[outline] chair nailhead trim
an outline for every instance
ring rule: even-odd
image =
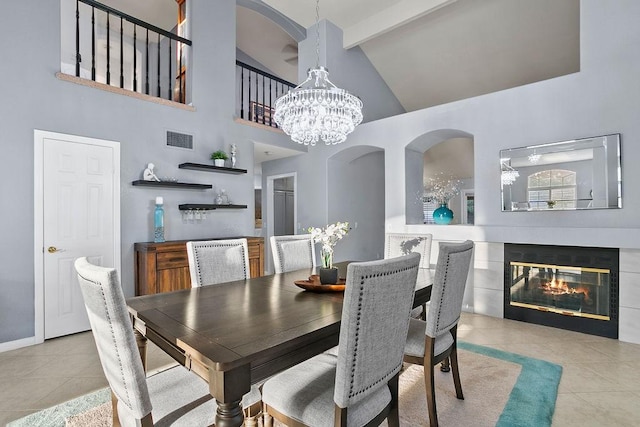
[[[359,341],[360,324],[361,316],[363,294],[365,289],[364,286],[367,278],[381,277],[393,275],[410,270],[418,269],[418,266],[410,266],[407,267],[387,272],[361,276],[359,286],[358,309],[356,326],[354,350],[354,354],[351,365],[350,383],[348,397],[352,398],[360,394],[365,392],[371,388],[388,379],[395,372],[401,367],[402,362],[383,375],[376,381],[368,386],[358,391],[354,391],[354,386],[355,368],[357,360],[357,352]]]
[[[118,361],[118,365],[122,381],[126,394],[127,402],[124,402],[129,409],[132,409],[131,404],[131,398],[125,377],[124,371],[122,365],[121,358],[120,354],[116,345],[116,341],[115,334],[107,307],[106,302],[106,298],[103,286],[101,282],[90,280],[80,275],[84,280],[97,286],[102,294],[105,311],[111,334],[113,345],[116,351]]]

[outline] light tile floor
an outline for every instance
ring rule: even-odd
[[[564,366],[553,422],[553,426],[640,426],[640,345],[625,343],[610,339],[536,325],[468,313],[463,313],[459,329],[459,339],[550,361]],[[50,340],[42,344],[0,354],[0,425],[45,408],[106,386],[91,334],[88,332]],[[151,343],[148,351],[149,369],[153,370],[173,361]],[[464,367],[461,367],[462,379],[464,387]]]

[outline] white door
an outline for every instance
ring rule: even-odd
[[[119,252],[119,220],[115,206],[120,204],[115,199],[119,197],[119,158],[119,151],[112,146],[101,145],[100,141],[70,136],[53,134],[42,137],[42,221],[43,265],[42,270],[44,299],[44,338],[46,339],[91,329],[89,323],[73,265],[75,259],[86,255],[91,262],[100,265],[119,268],[119,261],[114,258]]]

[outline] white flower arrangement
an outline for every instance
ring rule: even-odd
[[[325,228],[309,227],[308,231],[312,236],[313,243],[321,243],[322,247],[321,250],[322,268],[333,268],[333,255],[334,247],[338,241],[342,239],[349,232],[349,226],[348,222],[336,222],[336,223],[328,225]]]
[[[424,188],[425,192],[424,197],[425,201],[429,201],[434,200],[441,204],[447,204],[449,200],[459,194],[462,184],[461,180],[446,176],[443,172],[430,178]]]

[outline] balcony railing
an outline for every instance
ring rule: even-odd
[[[277,98],[286,93],[296,85],[244,63],[240,61],[236,61],[237,91],[236,115],[243,119],[272,127],[278,127],[273,118],[273,114],[275,110],[275,102]]]
[[[65,37],[65,22],[63,22],[62,60],[61,69],[63,73],[144,94],[183,103],[188,101],[186,78],[187,59],[192,41],[131,16],[98,2],[90,0],[75,0],[75,49],[69,46],[72,36]]]

